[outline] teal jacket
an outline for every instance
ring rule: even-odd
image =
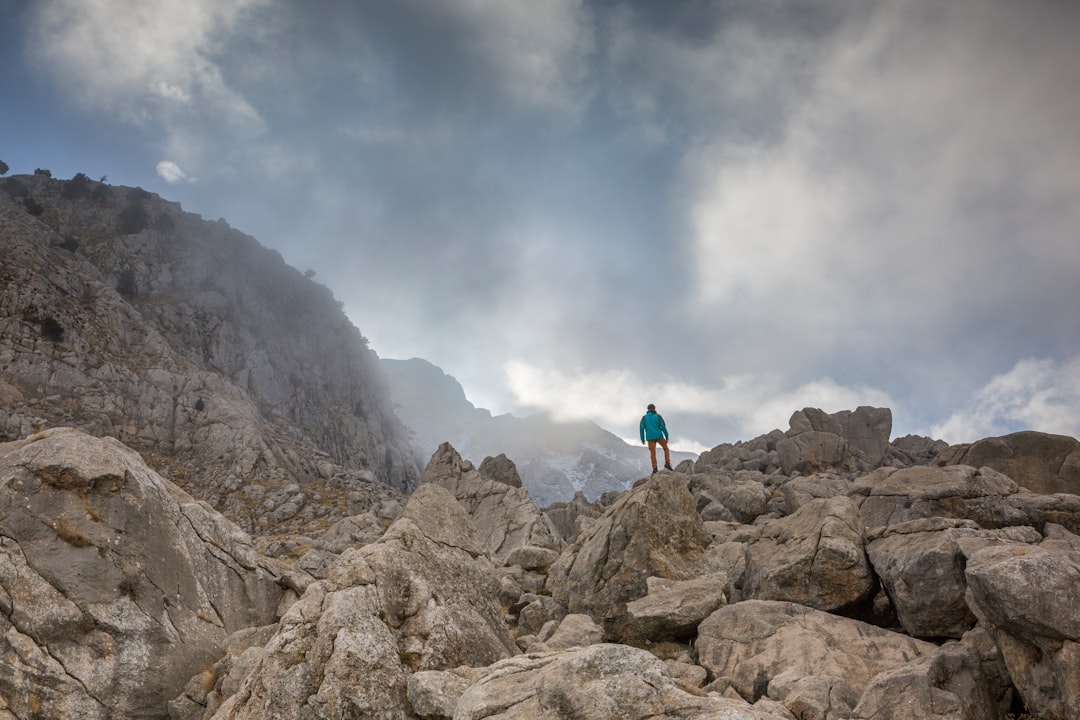
[[[648,411],[642,418],[640,422],[639,429],[640,438],[642,442],[649,440],[667,439],[669,435],[663,418],[655,411]]]

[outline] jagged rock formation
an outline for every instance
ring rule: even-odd
[[[792,475],[755,469],[693,468],[646,478],[606,506],[578,500],[547,512],[529,504],[526,490],[485,477],[447,445],[432,457],[422,483],[403,511],[391,502],[373,507],[318,537],[280,539],[326,553],[323,573],[275,623],[277,611],[247,619],[246,629],[222,622],[187,681],[163,686],[155,676],[123,689],[149,708],[143,716],[176,720],[379,717],[421,720],[453,718],[705,718],[867,720],[1001,718],[1025,705],[1042,720],[1080,717],[1080,624],[1071,601],[1080,591],[1080,496],[1035,494],[992,468],[916,466]],[[126,494],[110,491],[115,478],[149,474],[121,445],[53,430],[44,438],[13,445],[9,489],[21,490],[30,476],[52,478],[54,496],[41,495],[35,521],[13,520],[27,548],[73,548],[55,556],[86,594],[125,604],[94,581],[119,575],[77,539],[88,536],[115,569],[157,547],[179,527],[147,506],[143,532],[117,533],[106,501],[123,504]],[[105,610],[89,600],[58,625],[65,637],[40,646],[32,639],[75,600],[45,586],[41,555],[13,553],[4,539],[8,569],[0,577],[0,608],[11,627],[2,637],[11,650],[0,657],[0,718],[60,718],[83,710],[79,687],[68,693],[62,677],[104,646],[97,640],[119,622],[112,614],[92,622],[78,619]],[[199,643],[189,609],[210,607],[223,619],[234,602],[209,567],[196,565],[183,586],[201,587],[188,603],[166,604],[149,584],[136,590],[174,619],[178,639]],[[263,573],[268,585],[246,585],[259,608],[291,601],[279,564],[255,558],[237,572]],[[75,472],[90,440],[118,463],[125,471]],[[216,517],[206,505],[180,503],[186,516]],[[26,456],[44,442],[57,446],[35,466]],[[36,626],[28,620],[27,592],[41,599]],[[15,495],[6,517],[22,517],[25,495]],[[536,545],[538,527],[555,534],[552,547]],[[240,557],[237,550],[214,550],[213,557]],[[57,522],[83,516],[75,531]],[[558,529],[565,525],[577,534],[571,541]],[[547,514],[570,509],[557,523]],[[146,572],[159,587],[171,582]],[[305,587],[299,572],[290,587]]]
[[[377,369],[377,358],[327,290],[286,265],[279,256],[221,221],[208,222],[140,189],[112,187],[81,177],[66,182],[38,175],[0,180],[0,291],[0,440],[22,438],[43,426],[72,425],[94,435],[115,437],[144,454],[150,464],[248,529],[301,530],[319,528],[413,487],[420,465],[391,407]]]
[[[449,490],[468,513],[486,547],[496,559],[502,561],[513,553],[529,548],[540,550],[561,550],[562,542],[558,532],[550,521],[531,500],[528,492],[520,487],[493,479],[486,479],[468,461],[464,461],[453,447],[444,442],[436,451],[422,475],[421,482],[437,484]]]
[[[578,491],[594,500],[611,491],[622,492],[650,469],[647,450],[627,443],[589,421],[559,422],[544,413],[520,419],[509,415],[492,416],[489,411],[477,408],[468,401],[460,384],[437,367],[422,359],[398,360],[382,359],[379,364],[388,380],[395,410],[412,432],[414,446],[421,457],[429,457],[439,445],[447,441],[464,457],[477,461],[485,457],[504,454],[513,459],[524,486],[539,507],[570,501]],[[690,453],[672,452],[673,463],[694,458]]]
[[[984,439],[975,443],[951,446],[936,459],[937,465],[967,465],[977,467],[988,466],[1008,476],[1031,491],[1044,494],[1061,493],[1080,494],[1080,441],[1071,437],[1026,431],[1004,436]]]
[[[213,717],[219,720],[292,720],[298,718],[413,717],[408,694],[409,675],[414,672],[444,670],[464,664],[486,665],[519,652],[496,604],[497,582],[494,567],[465,512],[445,489],[429,483],[416,490],[400,517],[377,543],[346,552],[336,563],[327,579],[313,584],[282,620],[280,629],[267,645],[264,655],[233,697],[227,700]]]
[[[164,701],[180,691],[186,678],[220,655],[230,634],[244,628],[275,622],[285,604],[295,599],[310,579],[254,552],[246,535],[203,503],[199,503],[146,467],[138,456],[115,440],[95,438],[69,429],[54,429],[21,441],[0,445],[0,695],[8,718],[68,718],[163,717]]]
[[[901,467],[929,463],[948,447],[944,442],[909,435],[891,444],[892,415],[890,409],[864,406],[855,410],[828,414],[816,408],[805,408],[791,415],[788,431],[774,430],[745,443],[722,444],[702,454],[693,465],[696,472],[718,469],[733,472],[744,470],[789,476],[800,474],[818,474],[823,472],[860,473],[884,466]]]

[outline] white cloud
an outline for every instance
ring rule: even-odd
[[[1048,359],[1026,359],[1021,361],[1009,372],[995,377],[975,394],[968,406],[933,428],[930,434],[953,444],[1002,435],[1021,430],[1031,430],[1080,437],[1080,355],[1064,363]]]
[[[113,111],[130,118],[154,97],[186,104],[196,92],[225,101],[236,109],[245,105],[225,86],[212,56],[222,35],[232,30],[244,12],[268,0],[165,0],[134,4],[121,0],[47,0],[36,5],[35,25],[38,52],[55,76],[91,107]]]
[[[168,184],[175,184],[183,182],[193,182],[196,180],[190,177],[184,172],[180,166],[173,162],[165,160],[162,160],[156,164],[156,170],[159,176],[163,178]]]
[[[583,0],[553,0],[539,3],[532,0],[456,0],[447,4],[446,9],[454,13],[475,30],[473,49],[501,76],[503,92],[523,106],[570,116],[576,119],[590,96],[587,86],[587,57],[595,48],[590,14]]]
[[[827,378],[787,388],[778,375],[750,374],[725,377],[715,389],[674,381],[649,382],[628,369],[568,372],[552,368],[544,368],[522,361],[511,361],[504,366],[509,388],[520,406],[548,411],[561,419],[590,419],[607,428],[633,435],[645,405],[653,401],[663,413],[711,416],[729,421],[737,427],[740,439],[748,439],[777,428],[785,429],[793,411],[806,407],[816,407],[830,413],[862,406],[893,407],[889,395],[879,389],[858,386],[847,387]],[[721,441],[717,438],[677,438],[673,431],[673,439],[696,446],[713,447]]]
[[[225,79],[222,67],[227,41],[250,29],[243,25],[249,11],[268,4],[272,0],[159,0],[137,4],[122,0],[44,0],[34,5],[31,28],[36,37],[29,43],[40,63],[71,99],[96,112],[136,125],[156,125],[163,132],[160,150],[190,168],[205,168],[210,163],[221,164],[221,152],[210,149],[222,132],[249,139],[260,136],[266,125],[255,107]]]

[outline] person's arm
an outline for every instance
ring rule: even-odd
[[[645,444],[645,416],[643,416],[639,424],[639,434],[642,444]]]
[[[669,439],[669,434],[667,429],[663,417],[658,415],[659,421],[659,427],[665,439]]]

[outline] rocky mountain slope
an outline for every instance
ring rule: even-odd
[[[439,368],[422,359],[399,360],[383,358],[379,363],[388,382],[395,411],[412,432],[413,445],[422,457],[429,457],[441,443],[448,442],[465,457],[479,462],[486,457],[505,454],[514,460],[524,486],[539,506],[568,501],[579,491],[593,500],[608,492],[621,492],[651,470],[647,451],[640,445],[632,446],[590,421],[563,422],[544,414],[521,418],[508,415],[494,416],[468,401],[460,384]],[[689,453],[673,452],[673,464],[697,457]]]
[[[151,465],[249,530],[295,530],[324,527],[351,512],[412,488],[421,469],[401,423],[392,412],[374,353],[327,290],[286,265],[279,256],[221,221],[210,222],[137,188],[113,187],[78,176],[65,182],[41,174],[0,179],[0,440],[22,438],[41,427],[71,425],[94,435],[114,437],[141,452]]]

